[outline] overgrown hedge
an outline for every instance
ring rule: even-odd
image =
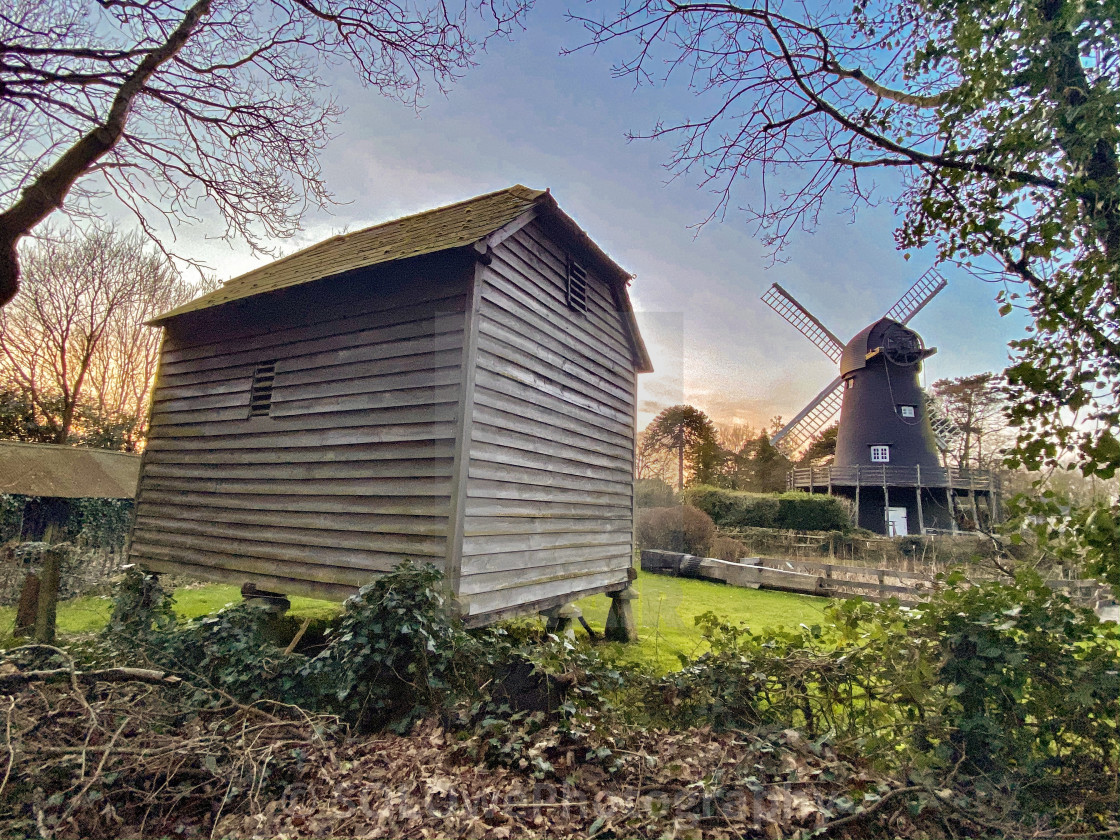
[[[850,529],[850,514],[845,501],[837,497],[793,491],[780,494],[767,494],[728,490],[704,485],[697,485],[685,490],[682,495],[685,502],[707,513],[718,527],[755,527],[805,531],[844,531]]]

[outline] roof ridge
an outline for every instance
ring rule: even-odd
[[[148,322],[153,325],[175,316],[310,282],[350,270],[470,245],[538,205],[552,201],[549,190],[534,190],[519,184],[409,215],[387,220],[320,241],[231,278],[216,290],[160,315]]]

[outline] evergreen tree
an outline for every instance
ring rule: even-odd
[[[704,412],[689,405],[677,405],[665,409],[653,419],[644,434],[644,442],[650,453],[673,453],[677,460],[677,491],[684,488],[686,472],[695,481],[711,480],[717,473],[723,459],[714,425]]]

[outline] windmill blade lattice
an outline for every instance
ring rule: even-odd
[[[824,430],[840,411],[843,398],[843,380],[838,376],[796,416],[771,439],[771,443],[776,446],[783,441],[787,442],[783,448],[796,453],[809,444],[820,432]]]
[[[774,283],[760,299],[796,328],[828,356],[833,362],[838,363],[843,352],[843,343],[815,317],[778,284]]]
[[[963,431],[944,411],[938,400],[928,392],[923,392],[926,411],[931,423],[938,449],[943,452],[948,452],[952,450],[963,435]]]
[[[931,268],[917,280],[905,294],[886,312],[885,317],[906,324],[936,295],[947,286],[947,282],[941,274]]]

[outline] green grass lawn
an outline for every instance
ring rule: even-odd
[[[710,611],[760,631],[770,627],[820,623],[828,599],[781,592],[746,589],[703,581],[677,578],[640,572],[634,586],[640,597],[632,602],[640,640],[636,646],[612,645],[607,650],[626,661],[645,663],[662,673],[680,667],[678,654],[694,656],[704,652],[703,642],[694,620],[696,616]],[[578,604],[589,624],[596,629],[603,628],[610,601],[604,594],[579,600]]]
[[[775,626],[819,623],[827,600],[785,593],[735,588],[720,584],[639,573],[635,586],[640,596],[633,604],[640,640],[636,646],[610,645],[605,648],[612,655],[627,661],[645,663],[661,673],[679,666],[678,654],[696,655],[702,651],[702,641],[694,623],[695,616],[711,611],[760,630]],[[56,627],[61,637],[98,631],[107,623],[111,608],[110,598],[102,596],[87,596],[60,603]],[[240,601],[239,587],[213,584],[175,590],[175,610],[186,619],[215,612],[228,604]],[[340,612],[338,603],[293,596],[290,615],[299,618],[329,619]],[[578,604],[590,625],[597,630],[603,629],[610,601],[604,594],[583,599]],[[0,611],[0,647],[12,647],[15,607],[2,607]]]
[[[112,608],[111,599],[107,596],[84,596],[59,603],[56,624],[59,637],[99,631],[107,624]],[[239,586],[210,584],[177,589],[174,593],[176,612],[184,618],[193,618],[215,612],[227,605],[241,601]],[[342,605],[333,602],[294,596],[291,599],[292,608],[289,614],[301,619],[306,617],[329,619],[339,613]],[[15,622],[15,607],[0,607],[0,648],[11,647],[15,641],[12,636]]]

